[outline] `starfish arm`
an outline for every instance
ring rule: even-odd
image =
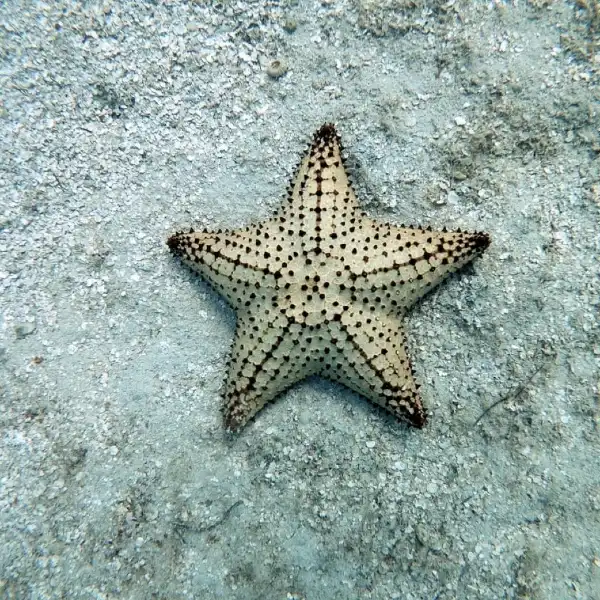
[[[268,402],[300,380],[314,373],[314,365],[309,347],[311,342],[302,326],[292,323],[282,314],[265,314],[253,309],[240,313],[238,319],[232,359],[225,389],[225,401],[224,414],[226,427],[231,430],[239,430]]]
[[[410,307],[422,296],[439,284],[451,273],[459,269],[484,251],[491,241],[487,233],[454,231],[433,231],[429,229],[409,228],[371,222],[364,225],[359,236],[355,235],[351,241],[353,249],[349,258],[345,262],[350,273],[351,287],[360,301],[366,298],[373,299],[384,309],[391,311],[402,311]]]
[[[309,210],[317,207],[328,208],[333,212],[344,208],[346,204],[348,209],[357,209],[358,205],[356,198],[351,189],[350,181],[346,172],[342,155],[342,147],[341,140],[333,125],[324,125],[314,135],[309,149],[297,166],[295,174],[289,187],[287,200],[278,212],[281,216],[290,212],[295,214],[298,209],[298,199]]]
[[[181,258],[183,262],[199,273],[237,309],[247,306],[257,297],[262,297],[264,301],[270,299],[280,274],[280,268],[290,256],[289,243],[284,237],[276,223],[271,220],[264,223],[238,230],[210,232],[201,231],[179,232],[169,238],[167,243],[172,253]],[[273,242],[277,243],[280,236],[282,245],[277,245],[276,256],[272,255],[273,249]]]
[[[329,246],[337,236],[336,231],[341,222],[352,221],[359,213],[357,200],[344,166],[341,141],[333,125],[324,125],[315,134],[309,150],[298,166],[293,182],[288,189],[287,200],[277,214],[282,221],[295,224],[290,233],[299,238],[301,251],[315,264],[319,254],[327,254]]]
[[[426,422],[427,416],[420,397],[412,366],[408,355],[405,335],[401,325],[397,319],[388,317],[368,318],[362,311],[352,310],[345,313],[337,324],[337,331],[334,337],[336,353],[319,373],[324,376],[342,383],[388,411],[398,418],[420,429]]]

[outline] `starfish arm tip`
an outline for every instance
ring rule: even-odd
[[[413,415],[409,422],[412,426],[418,429],[422,429],[427,423],[427,415],[424,410],[420,410],[414,415]]]
[[[244,427],[249,420],[248,416],[235,411],[235,407],[226,407],[224,411],[224,423],[226,430],[232,433],[239,433]]]
[[[327,142],[333,140],[338,140],[339,136],[336,129],[335,124],[331,123],[325,123],[315,132],[314,137],[315,142],[323,141]]]
[[[175,255],[180,255],[182,252],[182,246],[181,233],[177,232],[177,233],[171,236],[167,240],[167,245],[171,253]]]
[[[488,248],[491,243],[491,237],[488,233],[482,232],[477,232],[476,236],[476,241],[478,248],[482,251]]]

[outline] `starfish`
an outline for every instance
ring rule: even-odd
[[[167,239],[170,250],[205,279],[226,298],[238,314],[233,353],[225,389],[224,425],[230,430],[239,430],[268,402],[305,377],[315,374],[340,382],[414,427],[423,427],[427,418],[408,354],[402,319],[409,308],[422,296],[489,246],[488,233],[424,229],[375,221],[361,211],[344,166],[341,141],[333,124],[324,124],[314,135],[312,144],[298,166],[283,206],[269,220],[237,230],[179,232]]]

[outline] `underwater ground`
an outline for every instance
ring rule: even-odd
[[[0,4],[0,372],[0,597],[7,599],[318,599],[600,599],[599,213],[600,209],[600,5],[597,0],[506,2],[367,0],[196,2],[190,1],[12,2]],[[344,387],[316,378],[297,384],[235,436],[222,428],[222,394],[236,317],[221,297],[169,255],[165,239],[180,227],[237,228],[268,217],[279,205],[296,163],[315,129],[329,121],[337,123],[359,198],[369,215],[390,222],[487,231],[493,243],[481,258],[426,297],[405,319],[413,361],[430,418],[424,430],[409,429]]]

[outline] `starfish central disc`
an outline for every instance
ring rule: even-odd
[[[427,419],[407,351],[402,319],[408,308],[452,272],[469,262],[491,243],[488,234],[428,229],[377,222],[361,211],[344,167],[340,139],[333,124],[325,124],[318,130],[289,187],[287,200],[270,220],[238,230],[180,232],[168,238],[168,247],[226,298],[237,312],[236,334],[225,392],[225,422],[228,429],[239,430],[268,402],[300,380],[315,373],[344,384],[411,425],[422,428]]]

